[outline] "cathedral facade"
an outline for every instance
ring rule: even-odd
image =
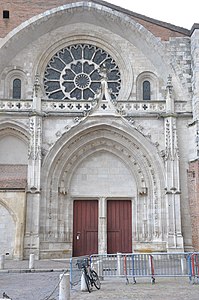
[[[14,259],[25,259],[33,252],[37,258],[58,258],[96,253],[171,252],[198,251],[199,245],[199,107],[199,24],[194,24],[191,30],[186,29],[138,14],[99,0],[93,1],[26,1],[20,0],[11,2],[3,0],[1,9],[0,32],[0,234],[1,238],[0,252]]]

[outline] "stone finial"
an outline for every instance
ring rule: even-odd
[[[35,79],[33,87],[33,107],[34,111],[40,112],[41,110],[41,90],[40,77],[38,73],[35,75]]]
[[[167,81],[167,88],[168,88],[171,93],[173,88],[172,81],[172,76],[169,74]]]
[[[38,72],[35,76],[35,79],[33,89],[33,97],[38,97],[38,94],[40,93],[38,93],[41,87],[40,82],[40,78]]]
[[[170,74],[168,77],[168,79],[166,89],[166,113],[174,113],[174,106],[173,91],[172,78]]]

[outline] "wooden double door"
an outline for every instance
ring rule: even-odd
[[[73,256],[77,256],[94,254],[98,253],[98,245],[101,241],[98,240],[98,200],[74,200],[73,225]],[[131,200],[107,200],[107,253],[118,253],[116,252],[131,253],[132,251],[132,217]]]

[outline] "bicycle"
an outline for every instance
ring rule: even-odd
[[[93,285],[99,290],[101,286],[101,285],[97,272],[91,268],[89,261],[89,258],[84,258],[82,259],[78,259],[77,262],[78,268],[81,269],[84,275],[84,277],[87,289],[89,293],[91,292]]]

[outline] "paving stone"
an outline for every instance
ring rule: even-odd
[[[91,293],[81,291],[79,281],[77,285],[74,285],[70,292],[71,296],[71,300],[78,299],[90,299],[127,300],[131,299],[136,300],[157,300],[161,299],[166,300],[184,300],[188,299],[193,300],[198,300],[199,290],[199,284],[190,284],[188,277],[162,278],[156,278],[156,284],[151,284],[150,278],[136,278],[137,283],[133,284],[132,278],[129,278],[129,284],[126,284],[126,280],[123,276],[119,278],[105,278],[105,280],[101,281],[101,289],[97,291],[94,287]],[[59,277],[64,271],[58,268],[61,265],[68,265],[63,261],[50,261],[37,261],[37,268],[31,272],[27,269],[23,269],[24,265],[28,266],[28,261],[6,262],[6,266],[12,265],[12,268],[6,269],[0,271],[0,298],[4,292],[14,300],[59,300]]]

